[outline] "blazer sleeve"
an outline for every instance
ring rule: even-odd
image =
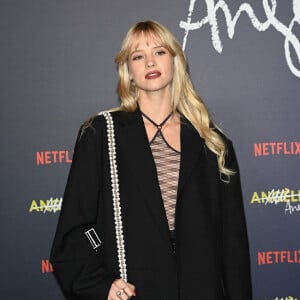
[[[249,249],[248,240],[241,188],[239,170],[235,153],[232,143],[228,140],[227,149],[227,166],[231,169],[236,171],[236,174],[230,177],[230,182],[228,183],[223,182],[222,185],[223,196],[222,207],[222,236],[223,254],[224,286],[226,299],[231,300],[252,300]]]
[[[50,260],[54,267],[54,273],[67,299],[102,300],[107,300],[108,293],[112,282],[120,276],[107,272],[105,265],[105,257],[100,247],[98,252],[94,251],[84,232],[95,226],[98,213],[98,206],[100,186],[101,154],[101,135],[102,133],[92,127],[88,127],[82,135],[82,130],[80,130],[76,141],[72,163],[64,195],[62,209],[60,215],[56,232],[50,255]]]

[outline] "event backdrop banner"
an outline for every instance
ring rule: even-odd
[[[189,71],[197,90],[207,104],[215,120],[234,143],[239,161],[250,244],[254,300],[300,299],[300,247],[299,238],[300,216],[300,183],[299,179],[300,155],[300,100],[300,0],[165,0],[157,1],[135,0],[51,0],[0,0],[0,41],[1,149],[1,200],[0,204],[1,272],[0,289],[1,299],[64,299],[53,275],[53,269],[48,259],[63,198],[63,193],[72,157],[76,134],[83,121],[100,111],[118,105],[119,101],[116,92],[118,76],[114,58],[119,49],[122,37],[133,23],[141,20],[154,19],[164,24],[175,34],[185,51],[189,64]]]

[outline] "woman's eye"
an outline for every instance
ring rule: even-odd
[[[139,60],[143,58],[142,55],[137,55],[133,57],[132,60],[135,60],[133,61],[138,60]]]
[[[160,50],[156,52],[157,53],[155,54],[160,56],[166,54],[166,51],[164,50]]]

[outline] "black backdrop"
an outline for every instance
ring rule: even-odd
[[[300,252],[299,235],[300,192],[299,175],[300,140],[299,136],[300,52],[300,0],[270,0],[228,1],[198,0],[164,0],[160,1],[130,0],[126,1],[66,0],[57,1],[53,0],[0,0],[0,79],[1,177],[0,228],[1,244],[0,291],[2,299],[64,299],[54,279],[48,257],[57,221],[77,130],[82,122],[99,111],[118,105],[116,93],[117,73],[113,59],[119,48],[122,37],[132,24],[141,20],[154,19],[166,25],[183,44],[189,63],[190,72],[196,88],[204,99],[217,122],[234,142],[240,164],[245,205],[250,241],[254,300],[289,299],[300,298],[299,275]]]

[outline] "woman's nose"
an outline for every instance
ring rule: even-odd
[[[148,57],[147,62],[146,60],[146,64],[147,68],[150,68],[155,66],[155,61],[153,57]]]
[[[155,66],[155,63],[153,61],[149,61],[147,64],[148,69],[149,68]]]

